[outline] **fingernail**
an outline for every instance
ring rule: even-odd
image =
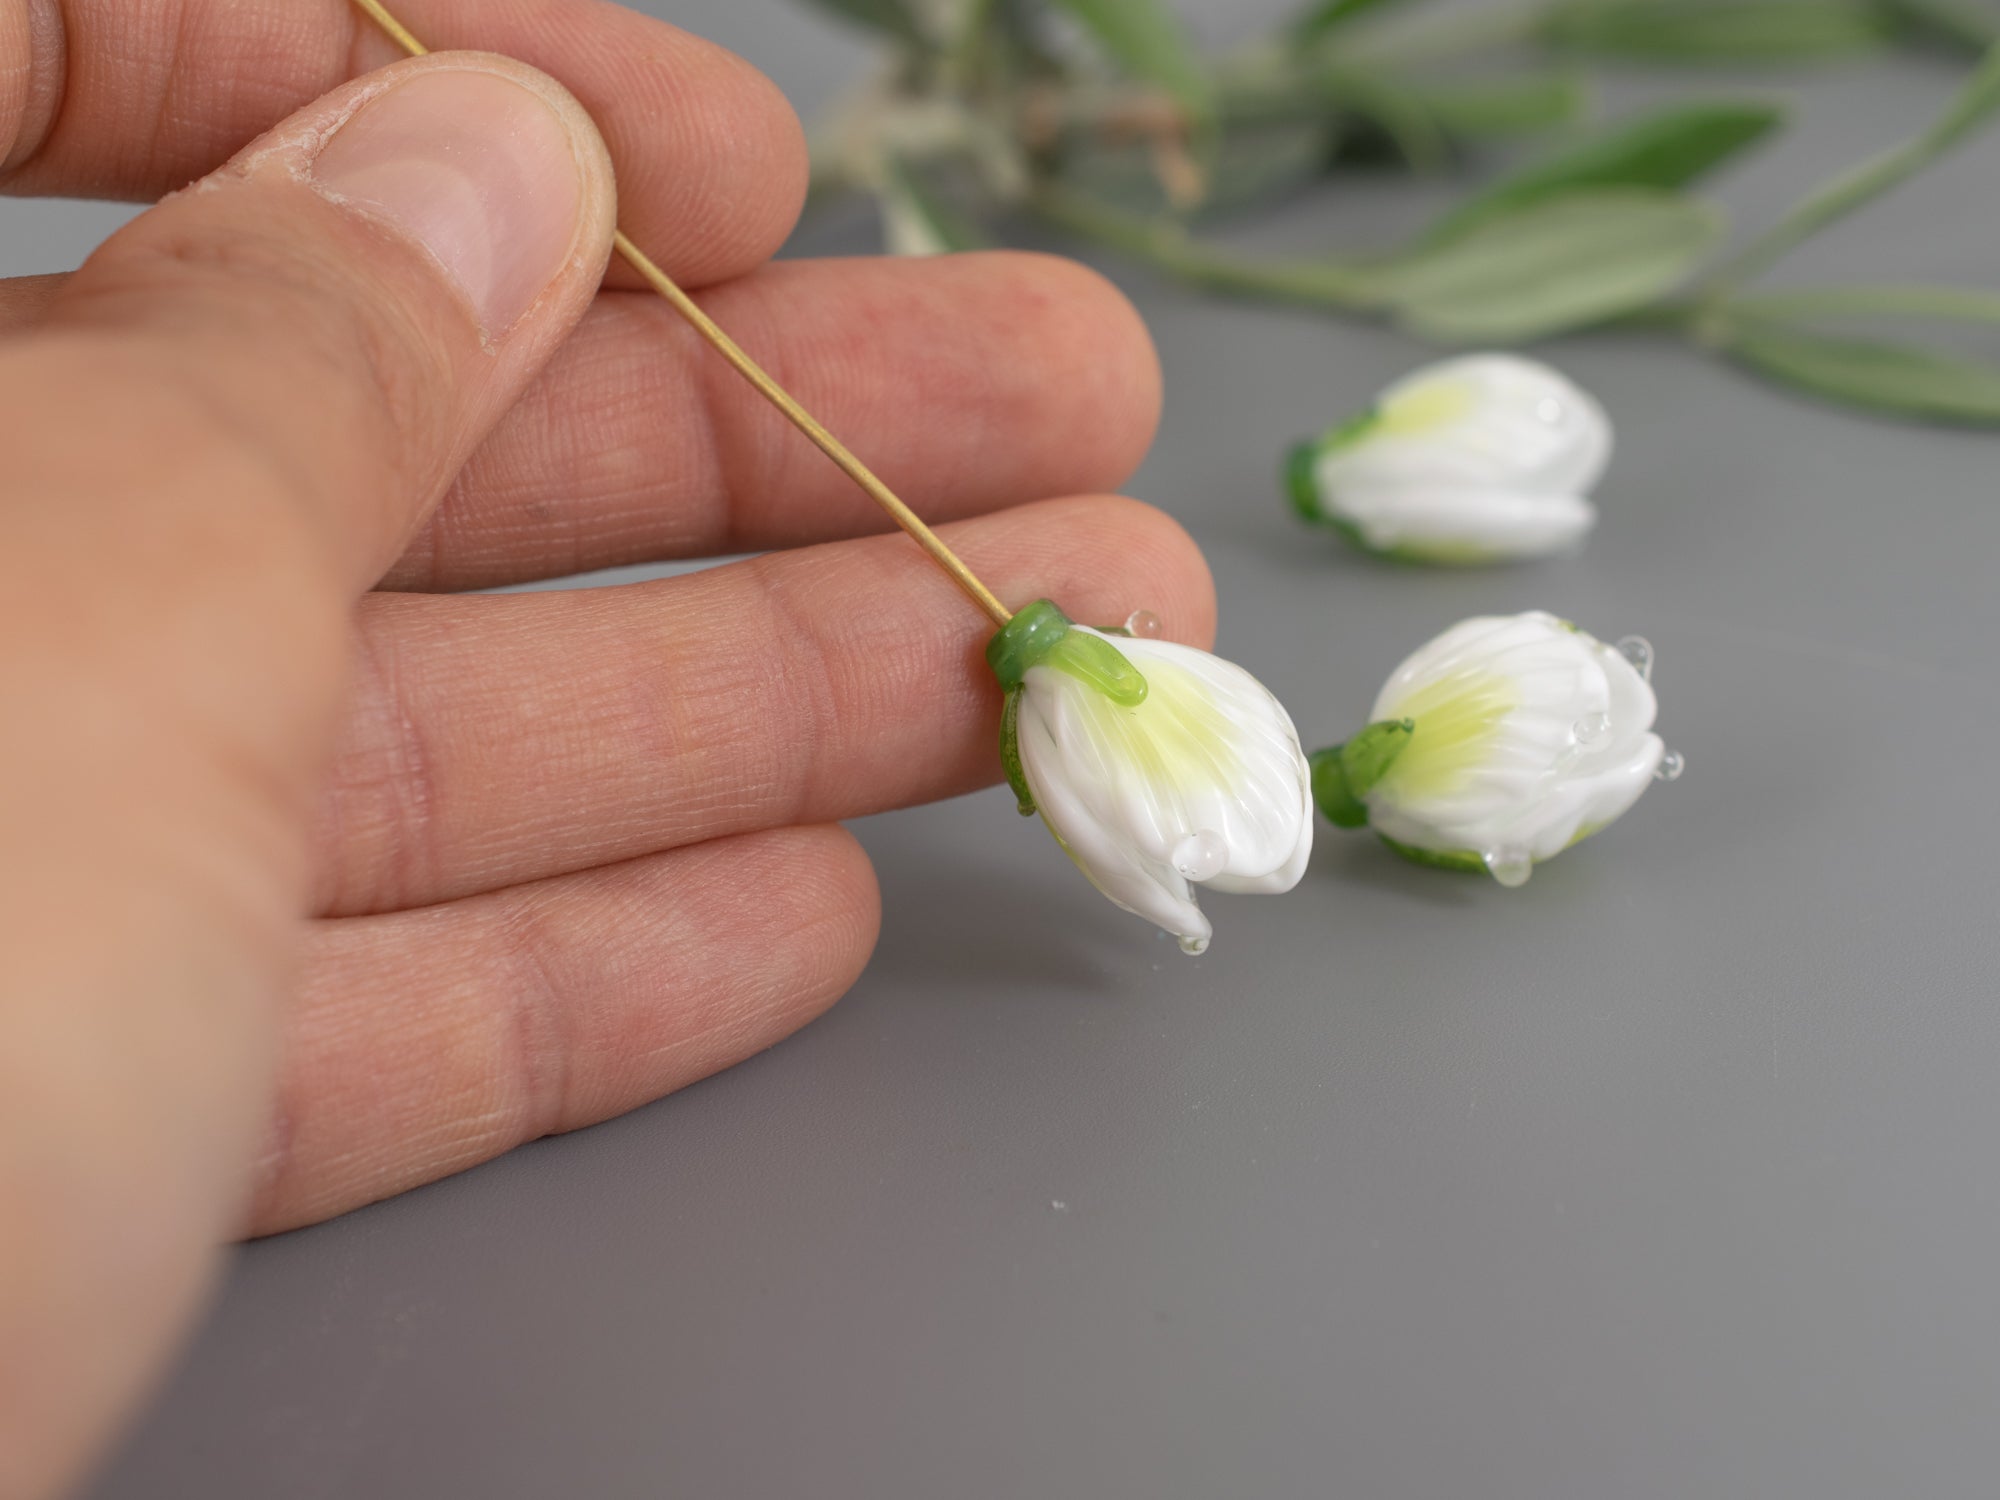
[[[429,251],[467,296],[488,336],[506,332],[544,291],[572,255],[582,197],[581,171],[568,126],[551,102],[514,79],[490,72],[457,69],[422,71],[368,102],[321,149],[312,168],[317,185],[336,200],[361,208]]]

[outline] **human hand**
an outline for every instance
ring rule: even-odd
[[[865,856],[833,820],[958,793],[995,779],[997,698],[979,660],[985,624],[906,539],[886,535],[870,505],[647,294],[600,283],[613,223],[612,160],[630,233],[929,518],[1006,599],[1057,596],[1081,619],[1154,608],[1177,638],[1206,643],[1213,603],[1201,558],[1170,520],[1113,498],[1017,502],[1114,486],[1137,464],[1157,419],[1157,367],[1133,312],[1089,272],[1035,256],[767,264],[800,206],[806,163],[797,124],[769,84],[718,48],[598,0],[411,3],[409,18],[433,44],[489,46],[561,76],[595,118],[529,68],[485,55],[438,56],[346,80],[392,52],[341,0],[37,0],[0,10],[0,188],[145,198],[211,174],[130,224],[74,276],[0,283],[0,785],[0,1445],[0,1497],[47,1495],[74,1477],[188,1320],[227,1236],[301,1225],[644,1102],[762,1049],[828,1006],[860,973],[877,931],[877,894]],[[649,559],[772,549],[765,556],[667,582],[585,592],[446,598],[442,593]]]

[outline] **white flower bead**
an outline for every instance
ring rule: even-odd
[[[998,635],[988,655],[1009,694],[1002,752],[1025,811],[1038,810],[1054,836],[1092,883],[1113,902],[1175,935],[1186,953],[1202,953],[1213,931],[1195,898],[1194,886],[1239,893],[1281,893],[1298,884],[1311,851],[1313,818],[1308,767],[1292,722],[1278,700],[1244,669],[1196,648],[1141,637],[1117,638],[1070,623],[1042,600]]]
[[[1436,363],[1387,388],[1369,410],[1293,453],[1289,475],[1294,502],[1307,518],[1331,525],[1362,549],[1404,560],[1438,563],[1480,563],[1536,557],[1576,547],[1595,524],[1598,515],[1588,496],[1607,465],[1612,446],[1611,426],[1599,403],[1557,371],[1535,361],[1505,354],[1476,354]]]
[[[1677,777],[1682,764],[1652,731],[1658,704],[1650,683],[1651,649],[1636,637],[1611,647],[1548,613],[1467,619],[1419,650],[1398,667],[1376,700],[1371,727],[1346,746],[1314,756],[1315,794],[1331,819],[1348,827],[1364,822],[1400,851],[1429,863],[1489,871],[1505,885],[1524,883],[1533,867],[1622,816],[1654,780]]]

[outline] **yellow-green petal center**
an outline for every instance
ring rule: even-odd
[[[1486,759],[1507,717],[1520,704],[1516,686],[1509,677],[1489,672],[1461,671],[1422,686],[1399,701],[1385,706],[1383,717],[1412,720],[1414,725],[1408,744],[1376,785],[1375,792],[1396,801],[1426,799],[1456,794]]]
[[[1087,722],[1090,735],[1112,763],[1103,768],[1108,772],[1136,774],[1158,793],[1197,785],[1238,786],[1247,772],[1233,730],[1208,687],[1195,674],[1156,656],[1145,661],[1144,674],[1149,689],[1144,700],[1135,706],[1120,705],[1099,692],[1076,694],[1070,700],[1076,712]]]
[[[1473,394],[1466,382],[1457,378],[1440,377],[1418,381],[1390,395],[1380,403],[1378,422],[1374,431],[1384,436],[1415,437],[1436,431],[1461,419],[1472,406]]]

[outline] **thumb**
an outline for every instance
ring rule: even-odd
[[[345,617],[473,447],[589,304],[608,253],[615,208],[606,151],[579,105],[546,78],[502,59],[462,54],[419,59],[358,80],[284,123],[220,171],[132,222],[67,283],[33,333],[0,340],[0,410],[9,414],[0,477],[0,717],[0,954],[0,1268],[0,1494],[41,1493],[77,1464],[186,1318],[217,1239],[241,1218],[243,1163],[264,1120],[275,1028],[304,902],[307,818],[346,652]]]
[[[294,507],[311,527],[310,540],[353,589],[372,585],[484,435],[589,306],[609,254],[615,218],[611,163],[583,107],[549,78],[504,58],[463,52],[409,60],[352,82],[282,123],[220,170],[135,220],[100,249],[58,295],[30,352],[44,391],[68,370],[91,385],[93,406],[131,434],[161,422],[180,438],[165,449],[129,439],[122,447],[136,458],[168,451],[192,459],[172,487],[245,505]],[[161,505],[162,474],[143,484]]]

